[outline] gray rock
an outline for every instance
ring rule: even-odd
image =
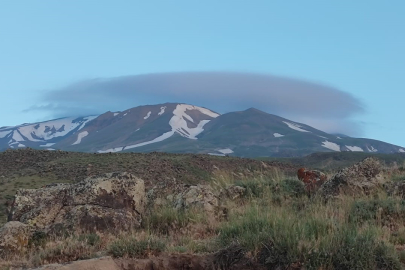
[[[52,185],[39,189],[24,189],[18,190],[14,200],[11,216],[11,220],[18,221],[32,226],[37,229],[54,231],[63,229],[83,232],[94,231],[104,231],[127,230],[140,226],[145,207],[145,189],[143,180],[127,173],[109,173],[104,175],[88,178],[76,184],[60,184]]]
[[[215,219],[223,216],[226,209],[222,207],[220,201],[218,197],[215,193],[211,186],[205,185],[198,185],[196,186],[190,186],[182,192],[178,194],[174,197],[174,207],[177,209],[181,209],[193,207],[199,207],[203,209],[207,216],[210,220],[215,220]]]
[[[361,194],[365,193],[367,194],[373,189],[381,185],[384,180],[383,176],[381,175],[382,167],[378,159],[370,157],[350,167],[343,169],[338,172],[330,179],[323,184],[319,190],[320,194],[326,197],[331,196],[335,196],[341,194]]]

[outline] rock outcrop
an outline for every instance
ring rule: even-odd
[[[40,189],[21,189],[17,191],[11,212],[11,220],[18,221],[31,226],[38,230],[51,231],[76,231],[80,232],[97,231],[112,231],[129,230],[140,226],[145,206],[145,188],[143,180],[127,173],[110,173],[99,176],[88,178],[76,184],[61,184],[49,185]]]
[[[381,174],[382,170],[382,167],[378,159],[370,157],[350,167],[343,169],[338,172],[330,179],[324,183],[321,187],[319,191],[322,195],[326,197],[331,196],[335,196],[341,194],[368,194],[373,189],[381,185],[384,179]]]
[[[12,252],[14,253],[23,251],[28,245],[29,240],[32,234],[31,228],[27,225],[16,221],[12,221],[7,223],[2,227],[0,229],[0,255],[7,252]]]
[[[191,186],[187,187],[184,191],[178,194],[174,198],[174,207],[178,210],[193,207],[198,207],[203,209],[209,219],[213,221],[218,218],[223,218],[226,214],[226,208],[222,207],[219,198],[214,191],[211,186],[205,185],[199,185],[195,186]]]

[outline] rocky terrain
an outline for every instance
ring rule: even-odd
[[[144,154],[91,154],[25,149],[0,153],[0,171],[6,183],[34,177],[40,186],[17,189],[9,198],[7,205],[8,222],[0,229],[0,267],[7,269],[22,269],[27,268],[50,269],[132,269],[364,269],[402,269],[405,262],[405,209],[404,196],[405,170],[401,165],[371,157],[336,171],[321,172],[298,168],[298,164],[201,155],[180,155],[156,153]],[[312,186],[311,176],[316,182],[322,179],[319,185]]]

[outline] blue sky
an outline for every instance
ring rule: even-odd
[[[351,126],[346,133],[367,137],[405,146],[405,121],[402,119],[405,96],[405,80],[402,77],[405,69],[405,35],[403,34],[405,1],[4,1],[0,3],[0,126],[43,120],[54,116],[51,110],[34,110],[33,107],[50,105],[51,102],[63,104],[63,95],[58,99],[49,100],[49,92],[58,93],[67,88],[71,89],[78,81],[167,72],[197,72],[197,71],[242,72],[268,74],[311,82],[335,89],[351,96],[348,98],[360,102],[363,110],[355,110],[337,98],[336,104],[329,100],[331,107],[351,112],[343,117]],[[99,109],[127,109],[119,106],[129,106],[123,101],[133,98],[133,106],[162,101],[154,91],[153,97],[134,89],[134,93],[116,91],[122,98],[113,101],[105,99],[105,104],[98,103]],[[212,100],[215,111],[226,112],[226,110],[256,107],[257,99],[246,98],[238,92],[235,96],[243,96],[243,101],[233,97],[233,103],[222,111],[217,100]],[[282,116],[289,116],[293,120],[311,122],[311,116],[287,111],[275,111]],[[317,126],[324,127],[325,121],[338,122],[341,120],[333,117],[321,119],[326,111],[319,111],[319,119],[323,123]],[[92,96],[77,91],[72,92],[85,102],[92,102]],[[310,92],[302,92],[301,99],[316,99],[317,96]],[[270,106],[267,108],[261,103],[261,109],[275,113]],[[209,105],[209,101],[195,105]]]

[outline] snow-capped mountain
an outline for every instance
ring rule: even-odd
[[[405,148],[375,140],[354,138],[329,134],[306,125],[253,109],[240,112],[233,112],[221,115],[205,108],[186,104],[167,103],[156,105],[140,106],[120,112],[109,112],[96,116],[88,116],[76,118],[64,118],[39,123],[25,124],[13,127],[0,127],[0,150],[21,148],[26,147],[102,153],[135,151],[139,152],[150,151],[158,151],[190,153],[205,153],[215,155],[260,156],[300,156],[315,152],[336,151],[358,151],[374,153],[392,153],[405,152]]]

